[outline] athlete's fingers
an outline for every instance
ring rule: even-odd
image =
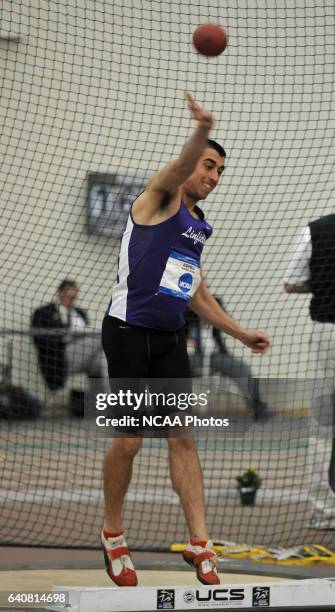
[[[190,91],[185,91],[184,93],[186,101],[191,104],[194,100],[193,96]]]
[[[188,107],[193,116],[193,118],[197,121],[202,125],[208,128],[212,127],[214,120],[212,114],[201,107],[195,100],[193,96],[190,92],[185,92],[185,97],[187,101]]]
[[[200,107],[196,102],[194,98],[190,92],[186,92],[186,98],[188,106],[189,109],[195,119],[197,119],[200,112],[201,112],[201,108]]]
[[[269,348],[269,344],[267,343],[258,343],[257,346],[253,347],[252,350],[253,353],[263,353],[267,352]]]

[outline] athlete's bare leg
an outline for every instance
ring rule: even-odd
[[[115,533],[122,531],[122,509],[125,495],[127,491],[131,478],[133,461],[142,443],[142,438],[138,437],[127,438],[121,437],[115,439],[112,446],[108,451],[105,456],[103,468],[105,507],[105,516],[104,529],[110,532]]]
[[[191,538],[205,541],[208,540],[205,517],[205,503],[202,474],[199,460],[194,441],[192,437],[184,437],[182,438],[168,438],[170,471],[172,484],[174,490],[179,495]]]

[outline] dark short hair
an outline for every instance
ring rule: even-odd
[[[224,148],[218,143],[214,140],[210,139],[207,139],[207,141],[208,147],[212,148],[218,152],[221,157],[226,157],[226,153]]]
[[[70,279],[64,279],[60,284],[57,289],[57,292],[64,291],[68,289],[74,289],[78,291],[78,286],[76,282]]]

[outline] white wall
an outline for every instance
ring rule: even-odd
[[[235,6],[225,6],[217,0],[209,3],[135,0],[108,1],[58,0],[54,2],[27,0],[23,2],[3,2],[1,16],[0,65],[1,179],[2,272],[1,311],[3,328],[28,329],[31,310],[51,298],[55,287],[65,276],[75,277],[81,288],[81,305],[89,310],[93,324],[99,327],[115,276],[118,240],[91,236],[86,233],[86,176],[89,171],[151,172],[177,154],[193,126],[183,99],[183,91],[191,90],[199,101],[216,114],[214,136],[225,145],[228,156],[227,170],[218,189],[204,206],[216,230],[206,250],[204,264],[211,289],[224,296],[229,311],[244,324],[267,328],[274,341],[269,355],[252,357],[255,370],[266,376],[304,374],[309,335],[308,296],[283,296],[281,282],[295,235],[306,222],[333,210],[334,166],[334,1],[293,0],[287,8],[275,0],[238,0]],[[227,50],[221,57],[207,60],[194,52],[190,40],[195,26],[207,20],[217,21],[228,28],[230,42]],[[237,349],[250,359],[248,350]],[[20,38],[8,40],[10,33]]]

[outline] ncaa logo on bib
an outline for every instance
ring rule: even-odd
[[[184,273],[179,279],[178,282],[178,286],[182,292],[187,293],[191,290],[192,285],[193,281],[192,275],[188,273]]]

